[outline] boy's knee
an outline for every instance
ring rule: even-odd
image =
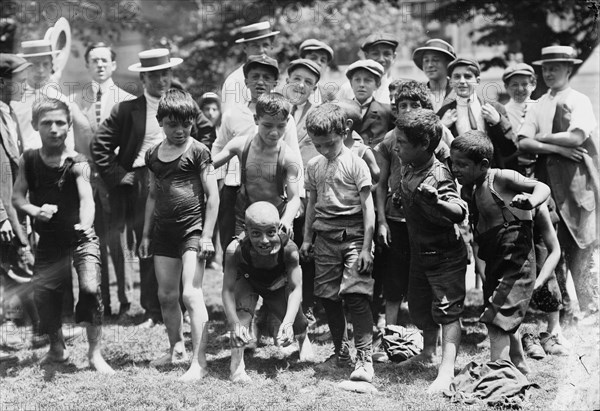
[[[158,295],[159,301],[161,305],[179,304],[179,292],[177,291],[160,291],[159,289]]]
[[[183,303],[188,307],[193,306],[191,305],[196,305],[203,302],[203,293],[201,289],[195,289],[193,290],[184,290],[182,296]]]

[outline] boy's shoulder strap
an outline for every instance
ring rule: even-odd
[[[241,182],[241,186],[245,186],[246,182],[246,165],[249,152],[252,140],[253,140],[254,136],[252,136],[247,138],[242,151],[242,154],[240,162],[241,179],[240,184]]]
[[[39,149],[31,149],[27,150],[23,153],[24,169],[25,178],[30,190],[37,188],[37,174],[35,170],[39,156]]]

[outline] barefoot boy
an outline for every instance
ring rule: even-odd
[[[248,382],[251,378],[246,374],[243,356],[245,346],[251,339],[249,328],[258,297],[262,297],[271,312],[281,323],[277,338],[280,345],[284,346],[291,345],[296,335],[300,346],[300,362],[312,359],[312,347],[306,333],[308,322],[301,309],[302,285],[302,274],[299,264],[299,256],[297,247],[286,235],[279,232],[280,221],[275,206],[267,202],[261,201],[249,206],[245,213],[245,238],[239,242],[232,242],[228,248],[224,274],[222,295],[224,308],[231,330],[231,341],[232,353],[230,379],[234,382]]]
[[[190,137],[193,121],[199,115],[199,109],[189,93],[171,88],[158,103],[157,118],[166,138],[146,152],[145,161],[149,169],[149,193],[146,205],[144,228],[139,253],[142,258],[148,258],[153,254],[158,287],[158,295],[170,345],[170,353],[152,362],[153,367],[187,360],[183,336],[182,312],[179,304],[180,286],[182,282],[182,298],[190,316],[192,332],[192,359],[189,369],[180,379],[186,381],[202,379],[208,372],[205,351],[205,334],[208,315],[203,297],[202,284],[206,259],[214,254],[212,235],[217,216],[219,199],[216,179],[211,162],[210,152],[206,146]]]
[[[326,313],[333,340],[335,351],[328,363],[340,366],[351,364],[345,316],[342,299],[346,302],[352,317],[357,355],[356,366],[350,377],[353,380],[372,382],[374,374],[372,359],[372,316],[369,302],[373,294],[373,281],[371,273],[373,263],[372,244],[375,217],[373,201],[371,195],[371,177],[366,163],[344,146],[344,139],[347,133],[346,119],[343,110],[334,104],[326,103],[316,108],[307,118],[307,130],[320,155],[310,160],[307,169],[306,186],[309,198],[306,214],[304,241],[301,248],[302,258],[314,257],[316,269],[315,278],[315,296],[320,298]],[[313,233],[317,236],[312,245]]]
[[[467,212],[467,205],[459,196],[450,170],[433,155],[442,135],[442,123],[432,110],[417,109],[403,115],[397,122],[396,135],[396,149],[402,163],[400,190],[402,205],[406,220],[411,255],[409,272],[408,301],[411,317],[416,326],[423,330],[424,346],[422,353],[406,362],[432,363],[436,354],[438,330],[442,325],[442,360],[436,380],[429,386],[428,393],[438,392],[448,388],[454,376],[454,367],[461,334],[459,319],[462,313],[465,294],[465,277],[467,261],[466,248],[456,225],[464,220]]]
[[[490,338],[490,352],[492,361],[502,359],[511,361],[523,373],[529,372],[524,356],[518,333],[518,329],[526,313],[534,288],[535,278],[534,253],[532,237],[532,209],[543,203],[550,195],[550,187],[540,182],[526,178],[515,171],[489,168],[494,154],[490,139],[483,132],[470,131],[455,139],[451,145],[452,170],[459,183],[467,187],[474,185],[474,190],[471,201],[475,239],[479,247],[478,256],[486,262],[483,289],[486,307],[480,319],[487,326]]]
[[[235,205],[236,223],[235,231],[236,235],[243,232],[244,213],[247,207],[251,204],[258,201],[267,201],[276,207],[281,218],[280,226],[291,238],[292,234],[293,221],[300,206],[300,202],[298,182],[302,172],[302,160],[295,150],[290,149],[288,145],[282,138],[285,132],[289,114],[289,104],[282,95],[275,93],[261,95],[257,100],[255,120],[258,129],[256,134],[239,136],[230,141],[219,153],[214,156],[214,165],[217,169],[236,155],[240,160],[241,186],[237,196]]]
[[[103,311],[100,287],[100,256],[98,239],[93,229],[94,205],[87,158],[67,148],[65,142],[71,123],[69,107],[62,101],[45,97],[34,103],[32,111],[32,127],[41,136],[42,148],[25,151],[19,163],[19,173],[13,189],[13,205],[34,219],[34,228],[39,236],[34,269],[34,297],[40,320],[40,331],[49,335],[50,349],[45,357],[47,362],[65,362],[69,358],[61,328],[62,303],[65,287],[71,286],[71,264],[75,267],[79,281],[79,299],[76,309],[76,321],[89,323],[86,330],[89,344],[88,358],[91,367],[102,373],[111,374],[115,372],[103,359],[100,349]]]

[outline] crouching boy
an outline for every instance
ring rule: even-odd
[[[234,241],[230,243],[226,255],[222,294],[224,309],[231,328],[231,353],[230,379],[234,382],[248,382],[251,378],[246,374],[244,360],[244,347],[252,339],[249,329],[259,295],[263,298],[263,302],[281,323],[277,339],[282,346],[289,346],[297,336],[300,347],[300,361],[308,361],[313,357],[312,347],[307,337],[308,320],[301,311],[302,285],[302,277],[297,246],[279,231],[280,223],[277,208],[269,202],[262,201],[250,204],[245,213],[245,237],[240,242]]]
[[[491,142],[482,131],[470,131],[455,139],[451,145],[452,168],[458,182],[466,186],[474,186],[471,203],[472,220],[474,227],[475,240],[479,247],[478,256],[486,262],[483,288],[485,309],[479,320],[487,325],[490,338],[490,352],[492,361],[500,359],[512,361],[515,366],[524,373],[528,371],[518,333],[518,329],[524,319],[534,288],[536,278],[532,223],[532,210],[544,202],[550,195],[550,188],[542,183],[525,177],[515,171],[489,168],[494,154]]]

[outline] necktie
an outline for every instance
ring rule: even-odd
[[[476,130],[478,129],[477,124],[477,122],[471,108],[471,101],[470,98],[467,102],[468,114],[470,126],[472,130]]]
[[[101,107],[101,101],[102,93],[100,89],[99,88],[96,96],[95,107],[95,113],[96,121],[97,125],[99,125],[101,121],[101,112],[102,114]]]

